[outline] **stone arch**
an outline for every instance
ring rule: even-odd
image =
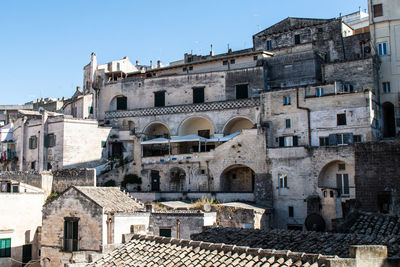
[[[254,170],[246,165],[242,164],[235,164],[228,167],[221,173],[220,180],[220,187],[221,191],[228,192],[254,192],[254,186],[255,174]]]
[[[383,137],[394,137],[396,133],[395,118],[394,110],[394,106],[393,104],[389,102],[386,102],[382,104],[383,118]]]
[[[172,167],[174,168],[171,168],[168,174],[169,179],[169,183],[170,191],[179,191],[177,192],[183,191],[185,190],[186,178],[186,172],[182,168],[176,167]]]
[[[111,111],[122,110],[126,110],[128,109],[127,104],[127,100],[128,100],[127,96],[123,95],[124,94],[121,94],[114,96],[110,102],[109,109]]]
[[[145,126],[143,130],[145,140],[148,140],[161,137],[166,138],[170,138],[170,131],[167,125],[159,121],[153,121]]]
[[[337,190],[338,194],[345,198],[355,198],[355,179],[354,181],[355,172],[354,167],[344,161],[340,160],[334,160],[324,165],[320,172],[318,176],[318,187],[321,189],[332,189]]]
[[[201,116],[194,116],[187,118],[181,122],[178,132],[179,136],[189,135],[190,134],[194,134],[202,136],[206,138],[209,138],[213,136],[215,131],[215,128],[211,120]]]
[[[254,124],[254,122],[248,118],[244,117],[235,117],[231,119],[224,125],[223,132],[224,136],[240,131],[244,129],[249,129],[253,128]]]

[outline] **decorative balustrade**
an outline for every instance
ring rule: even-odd
[[[159,107],[145,108],[136,109],[132,110],[127,110],[107,111],[105,114],[105,119],[110,119],[128,117],[140,117],[144,116],[167,115],[171,114],[184,113],[199,112],[221,110],[242,108],[260,106],[260,98],[245,98],[247,99],[242,99],[226,101],[210,102],[206,103],[190,104],[179,105]]]

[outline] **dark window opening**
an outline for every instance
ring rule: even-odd
[[[345,165],[346,164],[338,164],[338,170],[346,170]]]
[[[127,110],[127,97],[118,97],[117,100],[117,110]]]
[[[357,143],[362,142],[362,138],[361,135],[353,135],[353,143]]]
[[[338,126],[342,125],[346,125],[347,124],[346,119],[346,114],[344,113],[340,114],[337,114],[337,124]]]
[[[288,207],[289,217],[294,217],[294,207],[293,206],[290,206]]]
[[[35,170],[36,168],[36,162],[34,161],[32,162],[31,163],[31,170]]]
[[[286,124],[286,128],[291,128],[291,120],[290,119],[286,119],[285,124]]]
[[[243,84],[239,85],[236,85],[236,99],[243,99],[248,98],[248,84]]]
[[[49,134],[45,136],[44,141],[44,146],[47,147],[54,147],[56,144],[56,136],[53,134]]]
[[[199,87],[197,88],[193,88],[193,103],[204,103],[204,87]]]
[[[349,196],[349,178],[348,174],[336,174],[337,182],[337,187],[339,195],[340,196]]]
[[[294,225],[288,224],[287,226],[287,230],[303,231],[301,230],[303,230],[303,226],[301,225]]]
[[[393,104],[389,102],[385,102],[382,106],[383,114],[383,135],[386,139],[388,137],[393,137],[396,135],[395,116],[394,106]]]
[[[319,137],[319,140],[320,146],[329,146],[329,137]]]
[[[258,60],[258,56],[253,56],[253,60],[256,60],[254,61]]]
[[[210,137],[210,130],[198,130],[198,136],[199,136],[209,139]]]
[[[193,70],[193,66],[190,66],[189,69],[189,71],[192,71]]]
[[[182,69],[184,73],[185,72],[187,71],[187,70],[186,66],[185,68]]]
[[[383,89],[383,93],[389,93],[391,92],[390,83],[391,82],[383,82],[382,85]]]
[[[228,65],[228,61],[226,59],[224,62],[223,60],[223,65]]]
[[[29,139],[29,149],[36,149],[37,147],[37,137],[35,136],[31,136]]]
[[[300,36],[301,35],[297,34],[295,36],[295,45],[300,44]]]
[[[291,97],[289,96],[284,96],[283,99],[283,105],[291,105]]]
[[[26,265],[25,263],[28,263],[31,259],[32,261],[32,244],[27,244],[22,246],[23,250],[22,261],[23,262],[22,266],[27,266],[30,264]]]
[[[171,228],[160,228],[159,231],[159,236],[167,237],[171,237]]]
[[[88,107],[88,112],[89,114],[93,114],[93,107],[89,106],[91,107]]]
[[[165,106],[165,91],[160,91],[158,92],[154,92],[155,100],[155,107],[161,107]]]
[[[377,5],[373,5],[373,15],[374,17],[378,17],[383,16],[383,8],[382,4],[375,4]]]
[[[377,201],[379,212],[384,213],[384,214],[389,213],[390,209],[391,197],[391,192],[387,191],[383,192],[378,192],[377,199]]]
[[[231,59],[230,62],[230,64],[235,64],[235,59]]]
[[[79,218],[71,218],[67,217],[69,218],[64,218],[64,251],[72,252],[73,251],[78,251],[78,226]]]

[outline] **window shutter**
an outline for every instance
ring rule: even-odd
[[[284,137],[279,137],[279,147],[284,147]]]
[[[351,133],[345,135],[345,141],[344,139],[345,144],[352,144],[354,143],[353,134]]]
[[[337,174],[336,177],[337,183],[337,187],[339,195],[339,196],[343,193],[342,190],[342,176],[341,174]]]
[[[74,221],[73,220],[72,230],[73,246],[73,251],[77,251],[78,249],[78,220]]]
[[[293,146],[296,146],[294,147],[298,146],[298,136],[293,136]]]
[[[68,223],[65,219],[64,222],[64,250],[66,250],[67,246],[67,240],[68,236],[67,231],[68,231],[67,227],[68,227],[67,225]]]
[[[336,144],[337,146],[337,138],[336,134],[330,134],[329,137],[329,145],[335,146]]]
[[[349,195],[349,179],[348,174],[343,174],[343,184],[344,182],[343,190],[344,190],[343,194]]]
[[[50,136],[46,135],[44,137],[44,147],[49,147],[49,137]]]

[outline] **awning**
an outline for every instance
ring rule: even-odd
[[[159,144],[167,144],[169,141],[169,139],[163,138],[157,138],[153,139],[144,141],[141,142],[142,145]]]
[[[192,142],[190,141],[197,142],[206,142],[208,139],[205,138],[194,134],[190,134],[190,135],[174,137],[170,140],[171,143],[178,142]]]
[[[219,141],[222,142],[228,141],[236,136],[240,134],[240,132],[235,132],[235,133],[225,136],[221,138],[219,138]]]

